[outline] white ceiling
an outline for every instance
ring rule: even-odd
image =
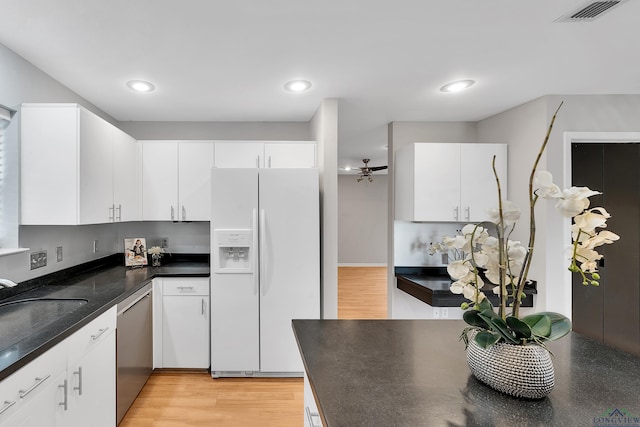
[[[629,0],[592,22],[562,23],[553,21],[584,4],[584,0],[395,0],[181,0],[0,0],[0,42],[120,121],[308,121],[324,98],[340,98],[339,167],[369,156],[373,166],[385,161],[386,125],[391,121],[476,121],[547,94],[640,93],[640,55],[638,51],[640,0]],[[465,93],[448,94],[438,91],[443,84],[457,79],[474,79],[477,83]],[[155,93],[133,94],[124,84],[131,79],[146,79],[157,85]],[[284,82],[299,78],[314,82],[311,91],[299,94],[283,91]]]

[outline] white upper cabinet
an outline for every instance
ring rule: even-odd
[[[260,168],[264,167],[264,150],[263,143],[259,142],[251,142],[238,141],[234,142],[215,142],[215,167],[220,168]]]
[[[230,142],[215,142],[215,167],[220,168],[312,168],[317,166],[316,155],[316,143],[312,141],[282,141],[266,142],[244,141],[234,141]]]
[[[141,218],[141,176],[140,165],[141,153],[140,146],[135,139],[119,129],[114,129],[114,136],[113,144],[114,152],[114,181],[113,196],[116,221],[139,221]]]
[[[179,163],[179,190],[178,192],[179,198],[180,221],[206,221],[210,220],[211,202],[210,178],[213,165],[214,155],[214,144],[211,142],[181,142],[179,145],[179,151],[178,155]]]
[[[317,166],[316,157],[316,144],[312,142],[287,142],[285,143],[264,143],[264,150],[265,168],[312,168]]]
[[[214,146],[212,142],[202,141],[179,142],[175,141],[142,141],[142,204],[143,220],[158,221],[208,221],[210,217],[210,170],[213,165],[213,158]]]
[[[23,104],[21,111],[21,225],[67,225],[104,223],[117,221],[116,204],[121,205],[120,211],[132,211],[131,220],[139,219],[133,213],[137,209],[115,198],[116,176],[120,172],[114,162],[114,141],[121,139],[121,131],[101,118],[76,104]],[[136,162],[136,142],[131,137],[127,141],[129,155],[135,157],[126,160]],[[138,198],[138,185],[129,187],[137,193],[128,197],[133,200]]]
[[[415,143],[398,150],[395,157],[395,216],[397,220],[414,221],[455,222],[476,222],[488,219],[488,210],[497,207],[497,189],[492,167],[492,158],[496,155],[496,166],[501,182],[503,198],[507,196],[507,144],[464,143]]]

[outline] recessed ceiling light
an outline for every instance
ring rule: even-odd
[[[137,92],[150,92],[154,90],[155,88],[153,84],[149,82],[141,80],[132,80],[127,82],[127,86],[131,89]]]
[[[465,89],[471,86],[476,82],[472,80],[459,80],[461,81],[457,81],[449,83],[443,86],[440,90],[444,92],[457,92]]]
[[[296,80],[288,82],[284,85],[285,89],[292,92],[301,92],[307,90],[312,86],[311,82],[304,80]]]

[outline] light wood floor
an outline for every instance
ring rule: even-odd
[[[155,371],[121,423],[119,427],[175,427],[179,426],[262,427],[303,427],[303,380],[299,378],[268,379],[260,378],[236,378],[212,379],[208,373],[183,371]],[[339,267],[338,306],[339,318],[348,319],[360,318],[364,319],[387,318],[386,267]]]

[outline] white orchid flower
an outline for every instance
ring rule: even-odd
[[[561,197],[556,204],[556,209],[564,216],[569,217],[573,217],[581,213],[588,208],[590,203],[588,198],[594,195],[601,194],[601,193],[590,189],[587,187],[573,187],[564,190]]]
[[[457,280],[462,278],[468,275],[471,271],[470,267],[462,260],[456,260],[449,263],[447,267],[447,272],[452,278]]]
[[[540,197],[545,198],[559,198],[562,196],[562,192],[558,186],[553,183],[553,178],[551,172],[540,170],[535,172],[534,178],[534,182],[536,187],[535,193]]]
[[[581,242],[580,246],[586,249],[593,249],[596,247],[606,244],[611,244],[621,238],[616,234],[606,230],[603,230],[595,235]]]
[[[577,215],[574,219],[574,223],[576,226],[584,231],[589,232],[595,230],[595,228],[601,228],[606,227],[606,220],[610,218],[610,214],[602,207],[596,207],[588,210],[581,214]]]

